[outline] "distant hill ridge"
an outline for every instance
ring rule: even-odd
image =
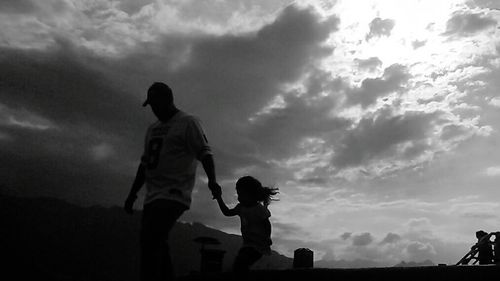
[[[27,268],[32,268],[40,274],[48,274],[52,279],[69,280],[138,280],[139,262],[139,233],[141,212],[137,212],[132,216],[126,215],[120,207],[107,208],[98,206],[82,207],[55,198],[31,198],[0,195],[0,220],[2,224],[0,228],[0,253],[10,262],[6,264],[5,268],[22,272]],[[174,227],[170,239],[175,268],[178,275],[184,275],[200,269],[200,245],[192,241],[197,237],[202,236],[214,237],[222,243],[218,246],[208,246],[225,250],[224,269],[229,269],[241,244],[241,237],[210,228],[200,223],[188,223],[180,222]],[[371,260],[339,260],[327,261],[315,261],[314,268],[352,268],[383,267]],[[288,269],[292,267],[292,259],[274,252],[271,256],[263,258],[254,268],[259,269]],[[402,261],[394,267],[433,266],[433,262],[428,260],[419,263]]]
[[[413,267],[430,266],[435,266],[434,262],[433,262],[430,260],[425,260],[421,262],[416,262],[412,261],[408,262],[402,261],[394,266],[395,267]]]
[[[48,198],[25,198],[0,195],[0,220],[2,224],[0,228],[0,251],[9,262],[6,267],[14,271],[22,271],[31,268],[57,279],[66,280],[138,280],[140,212],[136,212],[133,216],[126,215],[120,207],[103,208],[98,206],[88,207],[80,207],[58,199]],[[180,223],[174,227],[170,239],[171,250],[177,275],[184,275],[200,269],[200,245],[192,241],[198,236],[207,236],[217,238],[222,244],[215,247],[225,251],[224,270],[229,269],[241,244],[241,237],[210,228],[198,223]],[[279,269],[292,268],[292,259],[274,252],[257,264],[255,268],[268,269]]]

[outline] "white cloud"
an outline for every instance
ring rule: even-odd
[[[103,0],[89,1],[62,1],[56,0],[39,2],[25,0],[17,2],[5,3],[0,13],[0,21],[3,27],[3,39],[0,44],[17,48],[44,48],[52,46],[60,38],[65,38],[77,45],[81,45],[102,55],[111,55],[116,56],[131,51],[143,42],[154,42],[160,35],[171,34],[199,35],[204,34],[239,34],[251,32],[270,22],[284,6],[293,2],[289,0],[253,1],[221,1],[215,0],[193,1],[155,1],[151,0],[133,1],[107,1]]]
[[[489,102],[489,104],[495,107],[500,107],[500,98],[496,97],[497,98],[492,98]]]
[[[492,176],[499,176],[500,174],[500,166],[496,166],[492,167],[488,167],[485,172],[486,175],[494,177]]]
[[[38,130],[42,131],[56,128],[56,125],[51,121],[35,113],[29,111],[23,108],[17,109],[10,108],[0,103],[0,125],[7,126],[17,127],[25,129]]]
[[[429,218],[425,217],[422,217],[418,218],[413,218],[409,220],[406,224],[407,228],[408,226],[409,231],[413,232],[417,231],[428,230],[432,228],[432,226]]]
[[[429,259],[429,260],[433,260],[436,254],[436,252],[432,244],[428,243],[424,243],[416,241],[413,241],[408,244],[404,252],[408,257],[409,260],[414,261],[423,261]]]

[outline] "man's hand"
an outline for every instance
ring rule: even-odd
[[[124,208],[125,212],[129,214],[133,214],[133,205],[138,196],[130,194],[129,195],[125,201]]]
[[[217,199],[217,198],[221,197],[222,193],[222,191],[221,187],[217,182],[213,181],[209,181],[208,184],[208,186],[212,193],[213,199]]]

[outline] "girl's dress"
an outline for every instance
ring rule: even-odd
[[[264,206],[259,203],[253,206],[245,206],[239,203],[236,207],[237,213],[241,221],[241,231],[243,240],[243,244],[242,248],[249,247],[254,249],[263,255],[269,255],[271,251],[270,247],[272,243],[270,236],[269,222],[269,218],[271,215],[270,211]]]

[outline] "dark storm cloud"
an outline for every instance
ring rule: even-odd
[[[281,83],[294,81],[301,76],[306,69],[325,56],[331,54],[332,48],[322,47],[321,43],[328,38],[329,34],[337,29],[338,19],[333,18],[329,21],[321,22],[316,15],[309,10],[300,10],[291,5],[272,23],[264,27],[254,35],[242,36],[228,36],[208,38],[200,41],[192,47],[188,63],[177,71],[172,74],[172,80],[182,86],[187,85],[191,87],[182,91],[188,93],[194,91],[200,94],[210,96],[209,105],[206,100],[197,99],[199,103],[212,111],[211,105],[218,105],[225,106],[224,114],[229,118],[238,120],[245,119],[258,110],[276,94]]]
[[[118,3],[117,8],[125,12],[130,15],[132,15],[138,12],[145,6],[154,2],[153,0],[123,0]]]
[[[422,47],[426,45],[427,41],[428,40],[421,40],[423,41],[416,40],[412,42],[412,45],[413,49],[417,49]]]
[[[138,144],[142,141],[147,119],[139,105],[140,101],[121,87],[113,76],[117,69],[110,70],[102,58],[83,52],[66,42],[61,42],[56,46],[46,51],[2,49],[0,76],[0,95],[3,105],[3,113],[26,122],[37,122],[28,116],[38,116],[40,120],[50,120],[49,127],[56,127],[48,130],[33,130],[29,127],[4,124],[0,129],[12,136],[12,142],[6,142],[0,150],[9,163],[0,171],[11,187],[24,191],[25,195],[50,195],[88,203],[93,201],[108,204],[123,196],[133,174],[128,164],[140,156],[141,148]]]
[[[483,8],[496,9],[500,9],[500,5],[498,1],[496,0],[469,0],[465,2],[469,7],[474,8],[478,8],[476,7]]]
[[[350,238],[351,236],[352,238],[352,233],[348,232],[346,232],[342,234],[341,237],[343,240],[346,240]]]
[[[393,233],[388,233],[384,239],[379,243],[382,244],[391,244],[397,242],[401,240],[401,236],[397,234]]]
[[[355,246],[366,246],[373,242],[373,236],[369,233],[364,233],[357,235],[353,235],[352,240],[352,245]]]
[[[265,117],[253,124],[247,120],[281,93],[280,87],[284,83],[295,81],[311,70],[320,59],[331,54],[332,49],[321,45],[337,28],[338,19],[334,17],[322,22],[317,15],[310,10],[302,10],[290,5],[273,23],[264,27],[254,34],[242,36],[227,36],[204,39],[192,46],[188,62],[169,75],[172,82],[189,102],[188,107],[196,110],[209,128],[209,132],[213,141],[224,153],[242,155],[248,154],[259,155],[269,152],[282,156],[291,148],[287,143],[294,143],[298,139],[290,139],[286,135],[291,128],[309,119],[298,116],[286,121],[287,125],[281,129],[282,134],[274,131],[276,122],[281,122],[270,117]],[[311,88],[329,87],[320,83],[311,82]],[[304,113],[305,109],[297,108],[300,114]],[[291,103],[300,102],[290,97]],[[300,134],[300,130],[295,129],[294,134]],[[287,116],[279,120],[286,120]]]
[[[198,20],[223,23],[228,22],[235,12],[248,11],[252,10],[254,11],[258,10],[265,11],[275,11],[289,3],[294,2],[290,0],[270,0],[266,1],[250,0],[207,0],[185,1],[176,1],[169,0],[165,2],[169,5],[178,6],[178,12],[181,18],[194,21]]]
[[[369,33],[365,36],[367,41],[374,37],[390,36],[391,32],[395,25],[395,21],[391,19],[382,19],[378,17],[372,20],[369,25],[370,29]]]
[[[357,65],[359,69],[363,69],[371,71],[375,71],[376,69],[382,65],[382,61],[377,57],[371,57],[367,59],[355,59],[354,61]]]
[[[76,131],[76,127],[62,129],[50,129],[42,131],[22,128],[5,128],[0,128],[13,136],[12,140],[2,142],[2,147],[0,151],[0,157],[4,162],[0,171],[0,177],[4,185],[16,195],[29,196],[52,196],[69,200],[79,203],[88,204],[95,202],[110,204],[117,203],[112,199],[126,195],[124,187],[129,186],[131,179],[123,158],[112,157],[98,161],[93,157],[89,150],[91,145],[100,143],[103,138],[84,130]]]
[[[131,130],[139,128],[145,120],[137,111],[130,111],[131,107],[135,109],[140,102],[123,90],[107,71],[112,73],[117,70],[108,69],[100,72],[99,67],[106,67],[98,57],[84,54],[75,49],[68,43],[62,42],[58,46],[46,51],[13,50],[4,48],[2,52],[0,73],[3,83],[0,84],[0,96],[5,105],[11,108],[26,108],[35,113],[52,120],[59,124],[86,124],[92,128],[108,133],[116,133],[129,137],[133,137]]]
[[[0,15],[1,13],[10,14],[22,14],[34,12],[36,9],[37,11],[37,6],[30,0],[3,0],[1,1],[0,2]]]
[[[452,139],[456,137],[460,137],[467,133],[467,131],[468,129],[462,126],[455,125],[451,124],[453,125],[448,125],[444,127],[443,128],[441,134],[441,139],[444,140],[448,140]]]
[[[462,37],[474,35],[478,32],[497,25],[497,21],[484,13],[469,13],[457,12],[447,21],[447,25],[446,32],[442,35],[451,36],[453,35]]]
[[[347,132],[342,139],[332,160],[335,167],[340,168],[351,167],[366,164],[372,160],[383,158],[387,156],[395,155],[395,151],[396,145],[409,141],[416,142],[425,138],[429,133],[432,128],[431,123],[436,117],[436,113],[408,112],[403,115],[393,115],[389,109],[381,109],[375,116],[363,118],[355,128]],[[413,153],[418,154],[423,151]]]
[[[328,179],[327,177],[313,176],[306,176],[308,177],[300,178],[299,177],[298,182],[302,184],[309,185],[323,186],[328,183]],[[313,171],[317,172],[318,170],[316,169]]]
[[[482,212],[476,211],[478,212],[467,212],[460,214],[461,217],[474,219],[477,220],[478,220],[497,219],[498,217],[499,216],[493,213],[494,212],[490,212],[484,211],[486,212]]]
[[[11,50],[7,49],[3,50],[4,55],[1,60],[3,66],[0,70],[0,74],[4,82],[0,86],[0,95],[5,104],[11,108],[25,108],[64,127],[87,127],[103,134],[110,135],[116,135],[134,141],[143,138],[136,135],[137,130],[147,124],[147,118],[143,109],[138,106],[141,101],[135,94],[138,89],[117,79],[119,70],[105,59],[83,52],[66,42],[61,42],[56,46],[48,51]],[[140,88],[141,94],[145,90]],[[71,135],[71,131],[65,133]]]
[[[258,142],[263,153],[279,158],[293,155],[297,149],[297,145],[306,137],[329,138],[348,126],[350,122],[346,120],[329,116],[330,111],[337,103],[335,96],[331,96],[319,97],[313,94],[316,86],[309,84],[309,96],[301,97],[291,94],[284,96],[284,107],[274,109],[270,112],[258,118],[250,129],[249,135]],[[331,91],[334,87],[335,81],[331,81],[318,87]]]
[[[106,58],[74,45],[57,36],[55,45],[45,50],[19,50],[2,48],[0,58],[0,87],[1,109],[8,109],[5,114],[25,112],[49,121],[58,129],[39,131],[2,124],[1,134],[10,136],[0,141],[17,140],[1,147],[2,159],[10,159],[1,171],[3,176],[10,176],[10,183],[23,186],[26,195],[43,193],[63,197],[78,197],[84,201],[120,203],[128,190],[135,171],[133,167],[141,153],[146,127],[153,117],[150,111],[140,106],[146,89],[152,81],[165,81],[172,86],[177,104],[183,109],[201,117],[216,156],[218,174],[229,176],[233,170],[243,166],[264,164],[266,159],[256,158],[255,153],[261,138],[252,139],[245,133],[249,127],[248,118],[276,96],[282,83],[293,82],[314,66],[318,60],[331,53],[333,49],[321,46],[330,33],[337,29],[338,19],[333,17],[323,22],[312,10],[289,6],[274,21],[253,34],[193,37],[173,35],[165,36],[156,42],[140,44],[137,49],[115,58]],[[199,201],[200,206],[213,203],[207,193],[205,201]],[[11,176],[22,171],[23,181]]]
[[[401,90],[411,77],[411,76],[407,67],[399,64],[393,64],[384,70],[384,72],[382,76],[378,78],[368,78],[362,81],[361,86],[358,88],[353,89],[348,93],[347,100],[348,104],[359,104],[366,107],[376,102],[377,98],[382,97],[396,91]]]

